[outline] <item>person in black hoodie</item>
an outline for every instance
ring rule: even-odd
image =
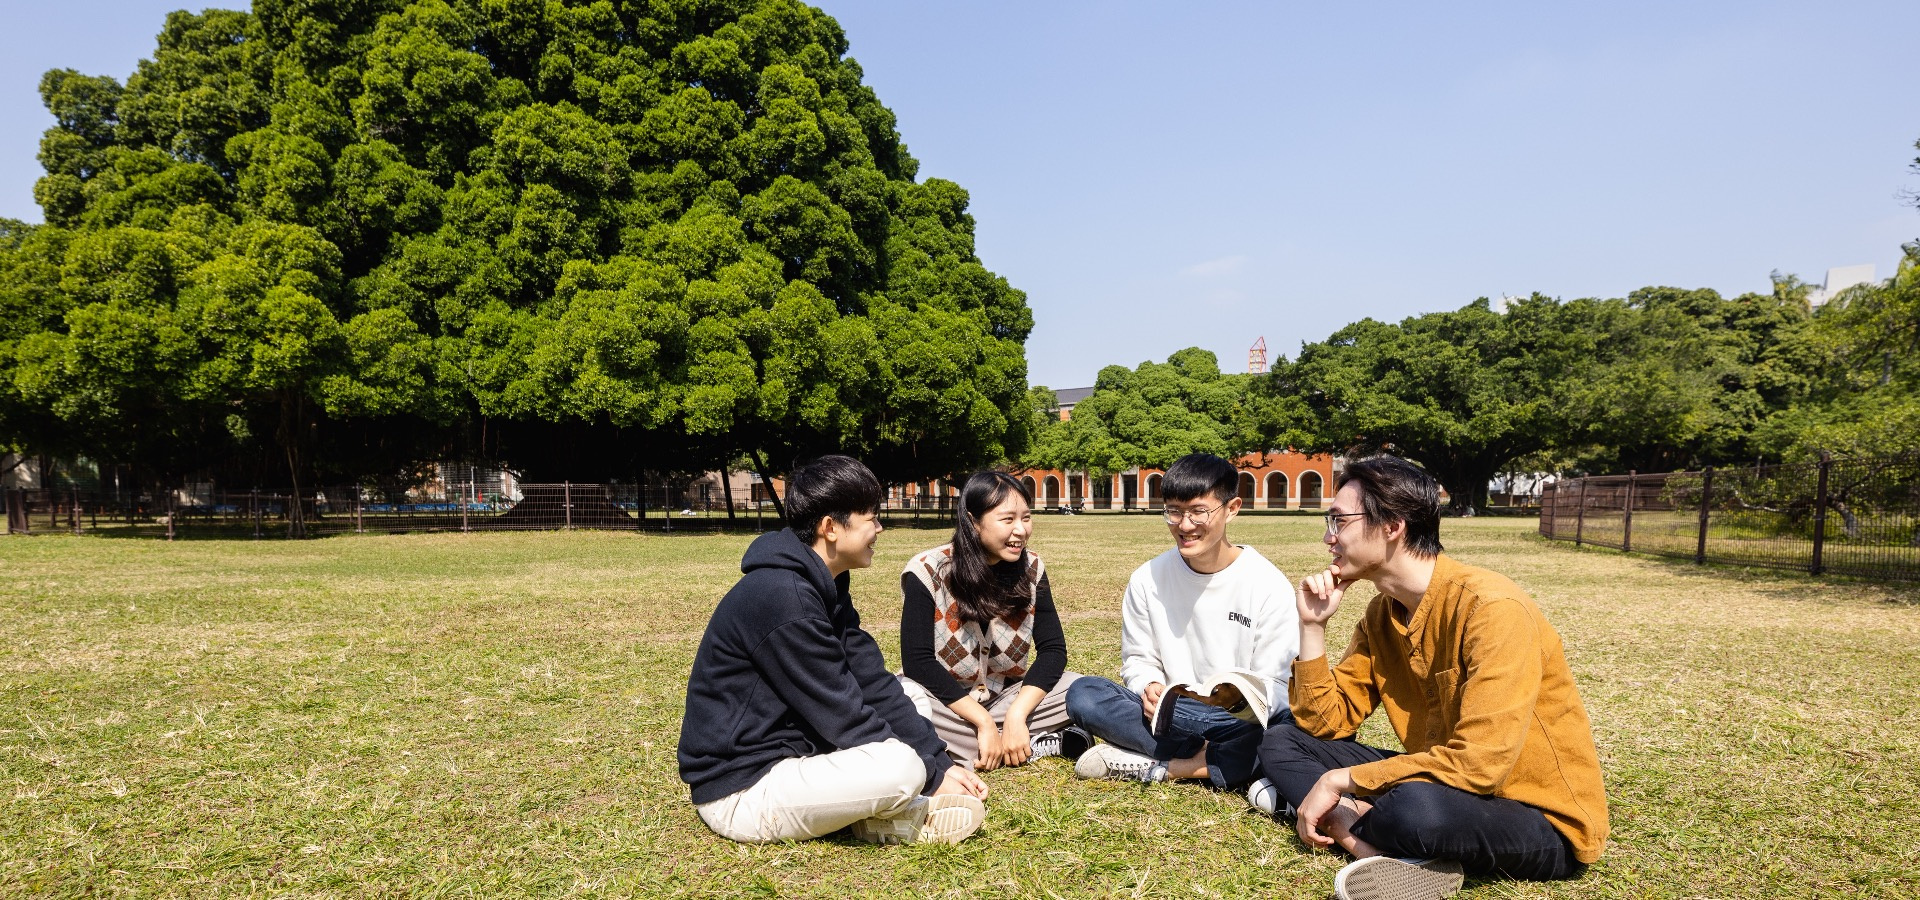
[[[850,826],[855,837],[878,843],[958,843],[982,823],[987,786],[971,770],[953,764],[942,741],[890,673],[874,639],[862,629],[848,592],[849,571],[871,565],[883,489],[868,468],[848,456],[826,456],[800,468],[789,479],[785,505],[791,527],[756,538],[742,559],[743,578],[723,597],[708,624],[690,675],[678,752],[680,772],[702,821],[721,836],[747,843],[810,839]]]

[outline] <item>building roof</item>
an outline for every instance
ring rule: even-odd
[[[1059,389],[1055,391],[1056,403],[1060,408],[1070,408],[1094,392],[1095,387]]]

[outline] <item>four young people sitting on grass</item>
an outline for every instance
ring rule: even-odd
[[[1217,789],[1245,790],[1252,806],[1293,824],[1303,843],[1353,856],[1334,882],[1338,898],[1443,897],[1459,888],[1463,875],[1545,880],[1576,877],[1599,856],[1607,834],[1606,798],[1590,727],[1557,635],[1525,592],[1502,575],[1460,563],[1440,552],[1438,486],[1423,470],[1391,456],[1352,461],[1342,474],[1323,537],[1333,563],[1295,585],[1253,548],[1228,542],[1227,527],[1240,510],[1237,469],[1221,458],[1198,453],[1179,460],[1163,476],[1164,514],[1175,546],[1134,571],[1122,601],[1121,683],[1066,671],[1066,645],[1044,566],[1031,550],[1031,496],[1011,475],[980,472],[963,487],[952,542],[915,555],[902,574],[901,675],[892,675],[848,596],[848,572],[871,565],[882,488],[862,463],[828,456],[795,470],[787,488],[790,528],[757,538],[742,560],[743,578],[717,607],[694,662],[678,752],[700,818],[718,834],[740,841],[804,840],[844,829],[874,842],[959,842],[981,826],[988,789],[980,772],[1056,754],[1076,759],[1076,775],[1141,781],[1194,780]],[[1339,663],[1326,659],[1325,625],[1356,580],[1377,589]],[[1370,748],[1353,740],[1361,722],[1381,708],[1405,751]]]

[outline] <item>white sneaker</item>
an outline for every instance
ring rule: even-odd
[[[1459,891],[1463,882],[1462,868],[1456,860],[1399,859],[1381,856],[1361,859],[1347,865],[1336,875],[1335,888],[1337,900],[1438,900]]]
[[[1095,746],[1087,750],[1076,763],[1075,774],[1083,778],[1106,778],[1147,782],[1159,782],[1167,779],[1167,765],[1153,758],[1106,743]]]
[[[938,795],[916,798],[902,815],[889,818],[870,818],[854,823],[851,827],[853,835],[860,840],[881,844],[931,843],[936,844],[956,844],[975,832],[985,820],[985,809],[980,799],[966,795]]]
[[[1271,817],[1279,818],[1282,802],[1278,794],[1277,787],[1270,779],[1263,777],[1251,783],[1246,792],[1246,799],[1249,806]]]

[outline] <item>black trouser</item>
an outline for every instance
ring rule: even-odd
[[[1389,856],[1457,860],[1469,874],[1544,881],[1577,877],[1586,869],[1574,856],[1572,848],[1537,808],[1509,799],[1481,795],[1429,782],[1403,782],[1382,794],[1365,799],[1374,806],[1351,826],[1352,834]],[[1273,781],[1290,811],[1298,807],[1321,775],[1330,770],[1373,762],[1400,754],[1345,740],[1321,740],[1290,723],[1276,723],[1266,731],[1260,753],[1265,775]]]

